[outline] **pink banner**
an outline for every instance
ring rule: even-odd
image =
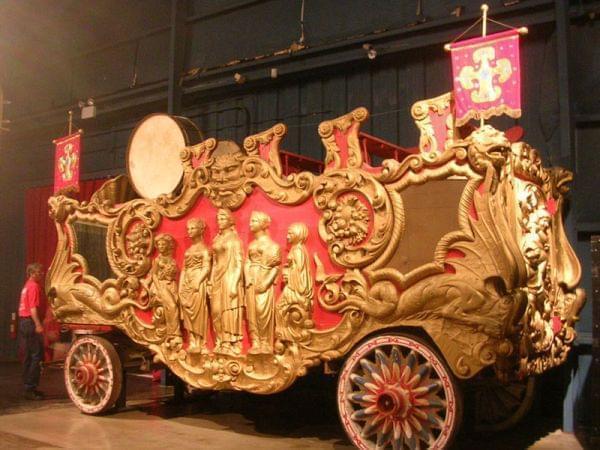
[[[521,116],[520,79],[519,33],[516,29],[509,31],[467,40],[452,44],[450,49],[452,62],[456,125],[461,127],[471,119],[489,118],[498,115],[505,114],[516,119]]]
[[[60,194],[70,193],[79,191],[80,158],[81,148],[81,133],[77,132],[68,136],[54,140],[55,148],[54,186],[54,194]]]

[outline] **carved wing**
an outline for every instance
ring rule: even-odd
[[[495,196],[488,191],[482,194],[476,191],[473,199],[478,218],[470,217],[470,223],[473,235],[473,241],[463,241],[453,244],[452,248],[464,252],[465,258],[452,259],[452,265],[456,266],[457,272],[469,272],[468,277],[485,281],[492,278],[499,277],[504,281],[505,287],[509,291],[524,284],[526,280],[526,266],[517,242],[515,231],[508,216],[511,212],[511,208],[499,205],[502,190],[498,189]],[[508,196],[509,202],[512,196]]]

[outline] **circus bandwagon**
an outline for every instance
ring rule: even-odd
[[[503,426],[519,413],[527,399],[530,378],[564,362],[575,337],[574,325],[585,298],[578,287],[581,267],[564,233],[563,208],[571,172],[543,166],[539,152],[524,142],[513,142],[493,126],[460,127],[455,123],[453,93],[415,103],[411,111],[421,134],[418,147],[372,165],[360,126],[370,115],[363,107],[317,127],[326,153],[321,172],[291,171],[282,164],[280,145],[287,131],[283,123],[245,139],[243,145],[204,139],[190,120],[160,114],[149,116],[133,131],[128,152],[128,174],[109,181],[86,203],[60,195],[49,199],[50,212],[60,239],[45,285],[57,319],[82,332],[67,355],[65,378],[70,397],[84,413],[101,413],[114,406],[120,394],[123,369],[151,355],[191,387],[208,390],[235,390],[263,394],[279,393],[312,368],[323,367],[338,373],[337,397],[341,421],[350,439],[358,448],[442,448],[448,445],[462,420],[462,386],[483,385],[482,392],[522,386],[521,398],[498,406],[495,417],[476,414],[483,427]],[[502,396],[479,396],[487,402],[501,401]],[[484,63],[494,64],[488,51]]]

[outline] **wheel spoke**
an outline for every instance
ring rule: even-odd
[[[364,426],[361,432],[361,436],[364,438],[368,438],[369,437],[378,431],[379,427],[377,423],[373,423],[372,421],[367,421]]]
[[[385,433],[380,431],[377,435],[377,439],[376,446],[377,449],[384,449],[390,440],[391,439],[391,435],[389,432]]]
[[[392,377],[391,370],[391,361],[387,357],[383,351],[377,348],[375,351],[376,362],[380,369],[381,370],[381,374],[385,381],[389,381]]]
[[[363,369],[365,377],[379,383],[383,382],[383,379],[381,375],[380,369],[377,365],[366,359],[361,359],[360,364]]]

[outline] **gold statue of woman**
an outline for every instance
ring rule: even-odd
[[[283,271],[284,288],[277,306],[277,339],[291,341],[302,340],[308,337],[306,330],[314,325],[311,319],[313,292],[313,279],[311,275],[309,256],[305,244],[308,237],[308,227],[302,223],[292,223],[288,229],[287,238],[290,248]]]
[[[271,221],[270,217],[262,212],[255,211],[251,214],[250,223],[250,229],[255,238],[248,246],[248,255],[245,266],[246,300],[250,335],[252,340],[252,348],[248,351],[253,354],[264,353],[272,353],[275,323],[274,310],[274,285],[281,261],[280,248],[269,236],[268,231]]]
[[[166,323],[166,328],[167,336],[181,336],[178,303],[177,285],[176,282],[178,270],[173,254],[175,245],[175,240],[171,235],[164,233],[155,236],[155,244],[159,255],[155,258],[151,272],[151,286],[150,291],[153,301],[161,305],[163,309]]]
[[[242,243],[236,231],[234,219],[230,211],[226,209],[219,209],[217,213],[217,223],[219,231],[213,240],[212,248],[213,252],[211,278],[211,311],[216,337],[215,352],[227,354],[241,354],[243,307],[245,306],[243,288],[243,254]]]
[[[187,233],[193,244],[185,251],[184,260],[184,267],[181,274],[179,285],[180,310],[184,328],[188,331],[189,341],[188,353],[207,353],[206,340],[208,325],[207,285],[211,266],[211,254],[203,239],[206,226],[205,222],[198,218],[193,218],[187,221]]]

